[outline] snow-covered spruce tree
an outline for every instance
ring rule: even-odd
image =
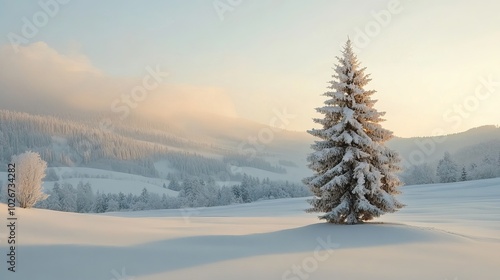
[[[324,95],[329,98],[324,102],[325,106],[315,109],[325,117],[314,119],[315,122],[322,125],[322,129],[313,129],[307,132],[321,139],[317,141],[310,147],[315,151],[308,156],[309,167],[314,171],[314,175],[303,180],[313,192],[314,198],[309,201],[312,206],[307,212],[317,212],[326,213],[318,217],[331,223],[346,224],[354,224],[369,220],[389,212],[394,212],[405,205],[396,200],[395,195],[400,192],[396,189],[402,184],[395,173],[400,170],[398,164],[400,160],[398,154],[384,146],[384,142],[392,138],[392,132],[381,127],[382,117],[385,113],[379,112],[374,108],[375,100],[370,97],[376,92],[362,88],[370,81],[369,75],[364,73],[365,69],[361,67],[352,49],[351,41],[348,40],[342,52],[342,57],[337,57],[339,63],[334,67],[335,73],[328,90]]]
[[[440,160],[437,167],[436,171],[436,175],[440,178],[440,182],[443,183],[455,182],[457,181],[458,173],[458,166],[453,160],[449,152],[445,152],[443,159]]]
[[[42,159],[38,153],[30,151],[12,157],[12,161],[15,165],[16,171],[16,198],[21,208],[31,208],[39,201],[45,200],[48,196],[42,191],[42,180],[45,176],[45,172],[48,164]]]

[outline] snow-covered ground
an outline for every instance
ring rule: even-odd
[[[249,175],[255,177],[257,177],[261,179],[268,178],[273,181],[288,181],[294,183],[300,183],[302,179],[306,177],[311,175],[309,170],[304,167],[282,167],[287,169],[287,173],[276,173],[264,170],[251,167],[237,167],[236,172]]]
[[[165,194],[169,196],[177,196],[178,192],[163,188],[164,183],[167,187],[170,181],[168,180],[157,178],[153,178],[137,175],[125,173],[92,168],[80,167],[56,167],[52,168],[61,180],[57,180],[61,184],[65,182],[72,184],[76,188],[79,182],[90,183],[94,192],[109,193],[117,193],[122,192],[125,194],[131,193],[139,196],[144,187],[151,193]],[[53,181],[43,182],[43,187],[48,189],[53,187],[54,183]]]
[[[308,206],[304,199],[285,199],[222,207],[101,214],[74,214],[35,209],[17,209],[17,260],[15,273],[7,271],[6,217],[7,211],[5,204],[0,204],[1,221],[6,224],[1,226],[0,247],[3,260],[0,265],[0,279],[74,280],[83,279],[141,280],[164,279],[359,279],[440,279],[499,279],[500,235],[500,178],[479,181],[404,187],[401,198],[408,206],[398,213],[386,215],[370,223],[351,226],[331,225],[318,221],[315,214],[307,214],[302,211]]]

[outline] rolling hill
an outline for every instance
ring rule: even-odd
[[[192,176],[204,178],[211,178],[221,182],[230,181],[235,182],[240,181],[244,173],[261,178],[299,183],[301,179],[310,174],[306,166],[306,158],[314,138],[305,132],[296,132],[240,119],[207,114],[204,118],[181,115],[176,122],[172,120],[163,122],[132,118],[126,123],[117,123],[110,129],[104,129],[99,126],[100,117],[76,118],[66,118],[0,110],[0,163],[7,163],[13,155],[29,150],[37,151],[53,167],[83,167],[113,171],[163,179],[173,176],[181,179]],[[434,173],[438,161],[446,151],[451,153],[459,166],[469,168],[486,160],[494,162],[499,161],[500,172],[500,128],[495,126],[483,126],[460,133],[439,137],[395,138],[386,144],[400,153],[405,169],[401,178],[406,179],[405,172],[415,166],[427,164],[427,172]]]

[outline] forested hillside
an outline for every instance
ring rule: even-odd
[[[403,159],[404,170],[400,175],[406,184],[424,184],[441,182],[441,183],[482,179],[500,177],[500,128],[495,126],[483,126],[460,133],[437,137],[400,138],[389,142],[389,145],[400,152]]]
[[[51,116],[42,116],[4,110],[0,110],[0,162],[4,164],[11,160],[12,156],[28,150],[39,152],[44,160],[48,162],[49,166],[73,166],[90,167],[154,177],[159,176],[153,162],[160,160],[168,160],[170,167],[177,172],[169,175],[181,178],[192,177],[209,178],[226,180],[233,179],[240,179],[242,174],[232,174],[230,166],[247,166],[278,173],[286,173],[286,169],[270,163],[264,159],[256,157],[251,158],[228,146],[220,146],[215,143],[198,142],[173,135],[168,130],[168,126],[161,127],[157,124],[146,125],[140,122],[125,125],[115,126],[112,131],[99,128],[95,121],[84,122],[59,118]]]
[[[264,175],[253,174],[263,179],[270,174],[284,174],[286,179],[297,183],[302,175],[307,173],[304,162],[312,140],[300,133],[283,131],[275,134],[271,142],[264,143],[258,139],[259,127],[254,124],[241,123],[239,136],[235,134],[236,121],[227,121],[228,128],[219,127],[210,132],[207,126],[204,132],[211,137],[197,137],[167,123],[158,122],[154,123],[133,119],[125,124],[116,124],[112,130],[100,129],[98,118],[84,121],[75,119],[36,115],[5,110],[0,110],[0,163],[4,164],[11,160],[11,156],[29,150],[38,151],[49,166],[89,167],[153,177],[176,178],[180,180],[192,177],[225,181],[230,180],[241,181],[243,174],[250,169],[262,171]],[[456,180],[466,180],[496,177],[500,176],[500,128],[493,126],[484,126],[461,133],[438,137],[396,138],[387,144],[400,153],[403,160],[403,169],[400,176],[406,184],[414,184],[442,182],[437,169],[446,152],[450,153],[451,171]],[[155,163],[160,161],[167,162],[169,173],[158,172]],[[295,171],[290,173],[291,167]],[[250,140],[244,138],[248,135]]]

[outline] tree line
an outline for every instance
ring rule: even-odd
[[[458,162],[449,152],[445,152],[442,159],[439,160],[438,164],[434,167],[430,164],[426,163],[412,166],[406,170],[402,175],[403,179],[407,185],[439,183],[445,183],[463,181],[475,180],[500,177],[500,150],[497,154],[491,154],[485,155],[479,162],[471,162],[468,164]]]
[[[66,182],[61,183],[55,182],[53,188],[45,192],[48,196],[45,200],[39,201],[33,206],[37,208],[67,212],[88,213],[100,213],[118,211],[132,211],[166,209],[177,209],[189,207],[209,207],[252,202],[262,200],[310,196],[311,194],[305,186],[288,182],[272,181],[268,179],[263,180],[244,174],[242,183],[229,186],[218,187],[213,179],[204,180],[196,178],[185,179],[182,183],[175,180],[170,182],[169,187],[179,191],[178,196],[174,197],[151,192],[143,188],[141,194],[110,193],[94,192],[90,183],[80,181],[76,187]],[[1,191],[1,200],[6,201],[5,191]]]

